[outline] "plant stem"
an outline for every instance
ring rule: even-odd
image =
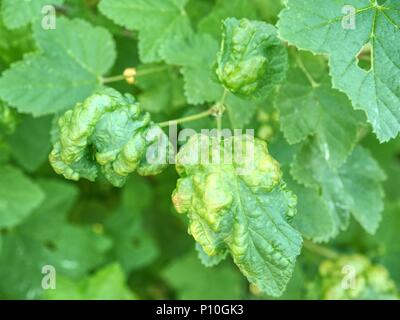
[[[221,131],[222,127],[222,117],[225,110],[224,103],[228,92],[229,91],[225,90],[220,100],[206,111],[190,116],[158,123],[159,127],[166,127],[172,124],[179,124],[187,122],[189,122],[197,120],[213,115],[217,118],[217,123],[218,131]]]
[[[116,82],[118,81],[122,81],[126,79],[124,75],[116,75],[118,76],[114,76],[105,78],[101,78],[101,82],[104,84]]]
[[[340,254],[328,248],[314,243],[308,240],[304,240],[304,247],[310,251],[319,255],[326,258],[331,259],[335,259],[339,258]]]
[[[213,114],[215,109],[211,108],[206,111],[190,116],[177,119],[173,120],[171,120],[159,123],[157,124],[161,127],[166,127],[173,124],[179,124],[193,121],[207,117]]]
[[[142,70],[137,72],[135,76],[138,77],[147,75],[163,71],[168,69],[168,66],[159,66],[161,67],[156,67]],[[101,78],[101,82],[104,84],[116,82],[126,80],[126,77],[122,74],[120,75],[118,75],[104,78],[104,77]]]

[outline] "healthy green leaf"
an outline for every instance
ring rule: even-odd
[[[148,184],[144,181],[140,179],[130,179],[123,190],[121,205],[111,217],[104,222],[106,235],[113,240],[114,244],[110,252],[111,257],[118,261],[123,269],[127,273],[145,267],[152,263],[158,256],[160,252],[155,241],[144,222],[141,216],[147,211],[143,210],[148,206],[151,199],[151,190]]]
[[[21,120],[15,133],[7,138],[7,140],[10,146],[13,157],[18,163],[22,167],[27,171],[32,172],[39,168],[42,163],[47,159],[48,154],[51,149],[49,132],[51,127],[51,118],[49,117],[34,118],[29,116],[26,116]]]
[[[40,50],[36,53],[27,55],[22,61],[13,64],[10,69],[6,70],[0,79],[0,97],[23,113],[30,113],[36,116],[54,113],[73,107],[76,103],[85,99],[97,89],[102,86],[101,76],[107,72],[115,60],[115,51],[113,39],[107,30],[98,27],[94,27],[82,20],[69,20],[65,18],[58,18],[56,30],[44,30],[38,25],[34,24],[34,38]]]
[[[97,235],[88,228],[74,225],[68,223],[66,215],[77,198],[77,190],[72,186],[64,182],[49,180],[42,180],[38,184],[45,194],[45,198],[41,205],[21,224],[3,236],[3,249],[0,258],[0,295],[10,298],[36,299],[41,295],[43,290],[41,284],[43,276],[42,268],[47,265],[53,266],[56,270],[58,276],[64,276],[79,279],[105,261],[105,253],[110,247],[110,241],[103,236]]]
[[[244,18],[253,19],[257,18],[256,12],[253,4],[248,0],[233,0],[229,1],[223,0],[217,0],[214,6],[208,15],[201,20],[198,27],[199,31],[211,34],[214,38],[220,40],[221,38],[221,23],[226,19],[231,17],[239,19]]]
[[[282,12],[278,26],[281,37],[300,48],[329,55],[332,79],[334,87],[346,93],[350,98],[354,107],[365,111],[375,133],[381,141],[386,141],[396,136],[400,130],[400,94],[397,81],[400,77],[400,57],[398,44],[400,40],[399,26],[400,22],[400,4],[396,1],[345,0],[333,1],[318,0],[312,2],[305,0],[287,0],[287,9]],[[359,66],[359,53],[365,53],[371,56],[371,69],[367,71]]]
[[[18,115],[15,109],[9,107],[0,100],[0,135],[3,134],[7,134],[5,135],[11,134],[14,132],[17,126],[18,122]]]
[[[0,16],[0,71],[2,71],[1,62],[3,62],[7,65],[17,60],[21,59],[24,53],[33,50],[33,43],[31,31],[28,27],[23,28],[14,30],[9,30],[5,27]]]
[[[172,262],[162,273],[163,277],[178,293],[178,299],[182,300],[195,299],[240,299],[244,293],[240,274],[233,269],[231,265],[224,263],[217,267],[210,269],[203,266],[193,252],[183,257]]]
[[[131,300],[136,298],[126,285],[125,275],[119,264],[111,264],[111,265],[104,267],[88,278],[80,281],[76,282],[64,277],[58,277],[56,289],[43,292],[43,298],[51,300]]]
[[[190,104],[201,104],[207,102],[212,102],[216,101],[222,96],[223,88],[211,79],[213,66],[215,62],[218,49],[218,44],[211,36],[204,34],[200,34],[186,39],[181,39],[172,43],[164,51],[164,56],[167,63],[174,65],[182,66],[182,71],[185,81],[185,94]]]
[[[12,29],[16,29],[25,26],[29,23],[35,20],[41,19],[47,12],[43,12],[43,8],[48,5],[59,5],[63,4],[64,0],[10,0],[2,0],[1,6],[2,12],[2,17],[7,28]]]
[[[168,138],[159,126],[152,122],[148,113],[142,113],[133,96],[128,94],[124,96],[113,89],[109,88],[93,95],[82,103],[78,103],[73,110],[67,111],[59,120],[59,136],[49,157],[51,164],[56,172],[71,180],[78,180],[82,177],[94,181],[100,171],[115,187],[124,185],[129,174],[136,171],[143,176],[159,174],[167,165],[173,150]]]
[[[309,187],[316,188],[322,195],[325,200],[327,205],[336,221],[337,232],[348,227],[350,212],[366,231],[373,234],[379,226],[383,209],[383,193],[382,182],[385,178],[385,174],[373,158],[368,151],[359,146],[355,148],[345,164],[336,169],[330,167],[326,160],[315,144],[310,143],[303,146],[292,165],[291,172],[295,179]]]
[[[44,200],[44,195],[42,191],[30,178],[26,176],[17,168],[9,166],[0,166],[0,228],[8,228],[16,226],[26,219],[40,204]]]
[[[357,135],[357,115],[352,108],[351,104],[345,95],[331,88],[331,83],[325,72],[326,70],[325,63],[309,54],[296,53],[291,55],[290,68],[287,81],[281,87],[275,103],[280,112],[281,128],[288,142],[294,144],[303,141],[309,136],[315,136],[320,151],[331,165],[338,166],[342,164],[351,152],[356,143]]]
[[[157,62],[162,60],[164,49],[169,46],[171,41],[177,38],[184,38],[192,33],[189,20],[185,10],[185,6],[188,0],[101,0],[99,7],[100,11],[106,16],[111,19],[117,24],[121,25],[131,30],[139,30],[139,50],[141,59],[143,63]]]
[[[265,143],[247,136],[235,136],[222,142],[214,138],[203,135],[195,135],[182,147],[177,156],[177,171],[181,177],[173,194],[173,202],[178,212],[187,213],[190,221],[189,232],[202,247],[205,253],[210,256],[220,255],[228,251],[241,271],[251,282],[270,295],[280,296],[291,276],[296,258],[300,251],[302,240],[300,235],[287,221],[295,215],[296,197],[286,189],[281,177],[279,165],[269,154]],[[244,148],[251,153],[244,152]]]
[[[174,71],[164,65],[155,65],[152,64],[148,65],[144,65],[138,68],[137,85],[143,91],[138,97],[139,103],[144,111],[155,113],[163,113],[168,114],[187,105],[186,99],[183,88],[183,79]]]
[[[263,22],[257,21],[250,21],[246,19],[238,20],[234,18],[229,18],[224,21],[223,26],[223,37],[221,49],[218,55],[216,73],[220,81],[226,89],[239,96],[247,98],[262,98],[268,96],[271,92],[273,88],[285,79],[287,68],[287,52],[282,42],[277,38],[276,31],[274,27]]]

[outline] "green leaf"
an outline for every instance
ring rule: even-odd
[[[181,71],[185,80],[185,94],[189,103],[197,105],[207,102],[213,102],[219,99],[222,95],[223,89],[219,84],[214,82],[211,78],[212,74],[212,68],[215,62],[218,49],[218,44],[211,36],[204,34],[199,34],[186,39],[181,39],[176,41],[164,49],[164,55],[165,59],[168,64],[182,66]]]
[[[25,55],[24,60],[13,64],[10,69],[6,70],[0,79],[0,97],[21,112],[30,113],[36,116],[54,113],[70,108],[78,102],[83,100],[101,86],[101,76],[107,72],[115,60],[115,51],[113,39],[107,30],[98,27],[94,27],[82,20],[70,20],[62,17],[57,19],[57,30],[44,30],[38,25],[34,24],[34,38],[40,50],[34,54]]]
[[[246,127],[251,121],[255,114],[257,110],[257,104],[251,101],[246,100],[238,97],[232,94],[228,94],[228,95],[224,104],[227,110],[227,116],[232,128],[237,129],[242,129]]]
[[[66,112],[59,120],[59,136],[49,157],[51,164],[56,172],[68,179],[78,181],[81,177],[94,181],[100,171],[110,183],[120,187],[124,185],[129,174],[135,171],[144,176],[159,174],[168,165],[173,149],[166,135],[159,126],[152,122],[148,113],[142,113],[134,97],[129,94],[123,95],[113,89],[109,88],[98,92],[87,99],[82,103],[78,103],[75,108]]]
[[[7,139],[7,140],[10,145],[12,155],[19,165],[28,171],[31,172],[35,171],[46,159],[51,148],[50,139],[51,118],[49,117],[33,118],[27,115],[19,124],[16,132]]]
[[[244,288],[240,274],[235,271],[230,264],[224,263],[212,269],[204,267],[194,253],[191,253],[173,262],[162,272],[163,277],[166,281],[177,293],[177,299],[183,300],[194,299],[241,299],[244,293]]]
[[[377,230],[383,209],[383,194],[382,182],[385,178],[385,174],[367,150],[357,146],[346,162],[339,168],[335,169],[330,167],[323,155],[319,151],[318,147],[311,143],[305,145],[298,153],[294,162],[292,165],[291,172],[294,178],[307,186],[316,188],[321,193],[333,215],[336,221],[337,231],[347,228],[351,213],[366,231],[372,234]]]
[[[1,64],[2,60],[7,65],[17,60],[21,59],[24,53],[33,50],[33,46],[32,33],[28,27],[23,28],[14,30],[9,30],[5,27],[0,16],[0,71],[2,71]]]
[[[190,222],[189,232],[202,247],[205,253],[210,256],[220,255],[228,251],[241,271],[249,280],[263,291],[273,296],[279,296],[283,291],[292,274],[296,258],[300,252],[302,241],[301,236],[287,221],[295,215],[296,198],[286,189],[281,177],[279,165],[269,154],[265,143],[260,140],[255,140],[249,136],[235,136],[224,140],[224,144],[215,138],[203,135],[193,135],[177,154],[177,171],[181,177],[173,194],[173,202],[178,212],[187,213]],[[245,155],[239,145],[252,153]],[[234,154],[229,146],[235,146]],[[214,158],[220,154],[220,159]]]
[[[229,1],[223,0],[217,0],[214,6],[208,15],[201,20],[198,27],[199,31],[211,34],[214,38],[220,40],[221,38],[221,23],[226,19],[231,17],[239,19],[244,18],[252,19],[257,17],[255,9],[253,4],[248,0],[233,0]]]
[[[208,255],[198,243],[196,243],[195,248],[197,252],[198,257],[202,264],[207,267],[211,267],[215,266],[219,264],[224,260],[226,259],[228,253],[227,251],[219,255],[211,256]]]
[[[287,68],[287,52],[285,47],[281,41],[277,37],[275,28],[271,25],[258,21],[250,21],[246,19],[238,20],[234,18],[229,18],[224,21],[223,26],[223,39],[221,49],[218,55],[216,73],[220,82],[231,92],[241,97],[248,98],[264,98],[270,94],[273,88],[285,79]]]
[[[315,278],[314,283],[308,286],[313,290],[309,294],[311,299],[338,300],[398,300],[398,292],[395,285],[388,272],[382,265],[374,264],[366,257],[358,254],[352,255],[343,255],[335,260],[324,260],[319,267],[319,277]],[[343,274],[353,274],[352,288],[347,288],[343,285]]]
[[[388,268],[394,280],[396,281],[398,288],[400,288],[400,275],[398,271],[400,266],[400,243],[398,240],[398,232],[400,225],[400,203],[397,201],[392,203],[388,201],[386,204],[382,222],[376,234],[376,240],[379,245],[383,247],[383,252],[384,254],[381,261],[383,265]]]
[[[169,46],[171,41],[177,38],[184,38],[192,33],[191,26],[184,7],[188,0],[102,0],[99,5],[100,11],[106,16],[111,19],[117,24],[121,25],[131,30],[139,30],[139,51],[142,62],[146,63],[157,62],[162,60],[164,49]]]
[[[77,190],[72,186],[64,182],[49,180],[42,180],[39,184],[45,195],[42,205],[35,210],[24,223],[14,228],[13,232],[5,233],[3,237],[3,248],[0,257],[0,294],[5,297],[12,298],[34,299],[39,297],[42,292],[41,282],[43,277],[42,268],[48,264],[56,268],[57,276],[64,276],[78,279],[84,276],[94,268],[105,261],[105,253],[110,247],[110,240],[94,233],[89,228],[73,225],[67,222],[67,215],[77,196]]]
[[[252,0],[253,3],[258,12],[262,19],[263,20],[267,21],[269,23],[275,24],[277,20],[279,12],[284,8],[283,1],[281,0]]]
[[[116,263],[104,267],[91,276],[78,282],[72,280],[64,277],[57,277],[56,289],[44,291],[43,296],[44,299],[53,300],[130,300],[135,299],[134,294],[129,289],[126,283],[125,275],[120,266]]]
[[[314,58],[311,54],[296,53],[291,55],[291,63],[287,81],[281,87],[275,103],[280,112],[281,128],[288,142],[294,144],[303,141],[310,136],[315,136],[320,151],[332,166],[339,166],[344,162],[351,152],[357,140],[357,115],[353,110],[350,102],[345,95],[336,90],[332,89],[330,79],[326,75],[325,63],[318,58]]]
[[[38,20],[45,16],[45,15],[42,11],[43,8],[48,5],[59,5],[63,4],[64,0],[11,0],[2,0],[1,6],[2,12],[2,17],[7,28],[12,29],[16,29],[25,26],[34,20]]]
[[[104,222],[106,234],[113,240],[114,244],[110,252],[110,256],[120,263],[126,273],[148,266],[157,258],[160,253],[154,238],[145,224],[142,217],[146,212],[144,209],[151,203],[151,190],[149,185],[143,180],[138,178],[134,179],[130,179],[126,186],[124,187],[120,206],[112,216]]]
[[[19,169],[9,166],[0,166],[0,228],[8,228],[16,226],[26,219],[40,204],[44,200],[44,195],[41,189],[29,178],[24,175]]]
[[[282,38],[302,49],[306,49],[316,53],[329,54],[331,71],[334,87],[346,93],[350,98],[355,108],[364,110],[376,134],[381,141],[386,141],[396,136],[400,130],[400,93],[397,80],[400,76],[400,57],[398,44],[400,40],[399,26],[400,20],[400,4],[396,1],[374,1],[367,0],[333,1],[318,0],[312,2],[304,0],[288,0],[286,9],[280,14],[279,31]],[[372,66],[368,72],[359,66],[359,55],[364,49],[367,54],[369,46]],[[356,13],[352,17],[348,17],[349,12],[344,13],[345,5],[353,7]],[[354,29],[347,23],[354,19]]]
[[[8,135],[14,133],[15,130],[18,124],[18,114],[15,109],[9,107],[0,100],[0,136],[3,135]]]
[[[337,228],[335,219],[328,204],[318,191],[312,188],[307,188],[293,181],[288,181],[288,185],[292,191],[296,194],[298,200],[297,207],[297,213],[293,220],[293,226],[298,230],[306,237],[313,240],[315,242],[320,242],[329,240],[336,234]]]
[[[186,106],[186,100],[183,88],[183,79],[173,70],[164,65],[144,65],[138,68],[137,85],[143,91],[139,96],[139,102],[143,110],[153,113],[159,113],[163,112],[168,114],[182,107]]]

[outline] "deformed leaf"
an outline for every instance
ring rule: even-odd
[[[296,258],[300,252],[302,241],[301,236],[288,222],[296,213],[296,197],[287,190],[282,180],[279,164],[269,155],[266,144],[249,136],[235,136],[221,141],[216,138],[203,135],[195,135],[182,147],[177,156],[177,171],[181,177],[173,194],[173,202],[178,212],[187,213],[190,221],[189,232],[201,246],[205,253],[210,256],[220,256],[227,251],[232,255],[234,261],[241,271],[251,282],[265,292],[273,296],[279,296],[283,291],[292,274]]]
[[[121,186],[125,184],[128,175],[135,171],[144,176],[158,174],[166,167],[173,151],[173,148],[166,135],[159,126],[152,122],[148,113],[142,113],[135,99],[129,94],[123,95],[113,89],[109,88],[93,95],[82,103],[78,103],[75,108],[66,112],[59,120],[59,136],[49,157],[51,164],[56,172],[71,180],[78,180],[82,177],[93,181],[100,171],[114,186]]]
[[[272,26],[260,21],[250,21],[246,19],[238,20],[234,18],[228,18],[223,23],[223,37],[221,49],[218,55],[216,73],[220,81],[226,89],[239,96],[249,98],[259,98],[266,97],[272,90],[277,85],[285,79],[287,68],[287,52],[282,42],[278,39],[275,28]]]

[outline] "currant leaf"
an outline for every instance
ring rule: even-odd
[[[56,172],[71,180],[78,180],[82,177],[94,181],[100,171],[115,187],[124,185],[129,174],[135,171],[144,176],[158,174],[167,166],[173,148],[170,144],[168,138],[159,126],[152,122],[148,113],[142,113],[134,98],[128,94],[124,96],[113,89],[109,88],[91,96],[82,103],[78,103],[75,108],[66,112],[59,120],[59,136],[49,157],[51,164]]]
[[[314,143],[308,143],[299,151],[292,165],[291,172],[294,178],[301,183],[309,187],[314,188],[321,192],[336,221],[336,233],[347,228],[349,223],[350,213],[357,220],[366,231],[372,234],[376,232],[380,222],[383,209],[383,199],[384,195],[383,190],[382,183],[385,179],[385,174],[368,151],[361,147],[357,146],[346,162],[340,167],[335,169],[330,167],[326,160]]]
[[[400,22],[400,4],[396,1],[372,1],[368,0],[334,1],[319,0],[310,2],[306,0],[288,0],[287,7],[281,14],[278,26],[281,37],[297,47],[317,53],[329,55],[331,72],[334,87],[346,93],[350,98],[355,108],[365,111],[368,119],[379,139],[383,142],[395,137],[400,132],[400,94],[397,81],[400,77],[400,50],[398,44],[400,40],[399,26]],[[359,56],[364,53],[370,54],[371,60],[371,67],[368,71],[359,66]],[[349,14],[350,10],[345,8],[350,8],[354,12]]]
[[[178,180],[177,187],[173,194],[173,202],[178,212],[187,213],[190,221],[189,232],[200,245],[208,256],[220,256],[227,250],[241,271],[251,282],[265,292],[273,296],[279,296],[285,288],[293,271],[296,258],[300,252],[302,241],[301,236],[287,221],[295,215],[296,197],[287,190],[282,180],[279,164],[269,154],[265,143],[247,136],[235,136],[222,142],[215,138],[203,135],[195,135],[182,147],[177,156],[177,170],[181,178]],[[235,156],[243,153],[239,145],[245,145],[254,152],[254,161],[249,157],[236,158],[229,147],[235,145]],[[214,157],[225,160],[224,156],[235,158],[232,162],[212,161]]]
[[[0,98],[24,113],[30,113],[36,116],[50,114],[65,110],[72,107],[78,102],[83,100],[102,87],[101,76],[107,72],[114,62],[116,54],[114,41],[108,31],[99,27],[94,27],[82,20],[70,20],[62,17],[57,19],[57,28],[53,30],[43,30],[40,25],[34,24],[34,38],[40,52],[26,55],[23,60],[12,64],[11,68],[5,71],[0,79]]]
[[[104,15],[113,20],[116,24],[121,25],[131,30],[139,30],[139,51],[142,62],[148,63],[161,61],[164,48],[169,46],[170,42],[177,38],[185,38],[192,33],[190,23],[187,14],[185,10],[185,6],[188,0],[102,0],[99,5],[99,9]]]
[[[257,21],[250,21],[246,19],[238,20],[234,18],[228,18],[223,23],[223,37],[221,49],[218,55],[216,71],[219,80],[224,86],[227,89],[238,96],[248,98],[263,98],[270,94],[273,88],[285,79],[287,68],[287,51],[283,44],[278,38],[274,27],[263,22]]]

